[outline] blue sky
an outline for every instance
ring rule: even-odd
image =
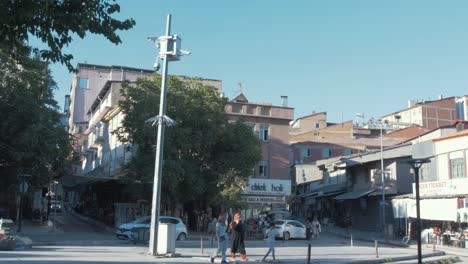
[[[147,41],[145,37],[165,35],[166,14],[172,14],[172,33],[183,37],[182,47],[193,53],[179,61],[170,63],[169,73],[173,74],[222,80],[224,94],[231,98],[238,94],[240,82],[248,99],[253,102],[270,102],[279,106],[281,95],[288,95],[290,107],[295,107],[295,118],[315,112],[327,111],[329,123],[354,120],[356,113],[364,113],[366,118],[377,117],[406,108],[408,100],[435,100],[440,94],[445,97],[467,95],[468,84],[468,1],[411,1],[403,0],[383,1],[367,0],[277,1],[273,0],[223,1],[142,0],[138,1],[118,1],[121,6],[120,18],[133,17],[137,24],[133,29],[120,33],[123,43],[117,46],[111,44],[101,36],[88,35],[84,40],[76,39],[66,50],[74,55],[73,64],[82,63],[105,65],[118,65],[151,69],[157,52],[153,44]],[[56,93],[56,99],[62,106],[64,97],[69,91],[72,76],[63,65],[52,65],[51,70],[60,88]]]

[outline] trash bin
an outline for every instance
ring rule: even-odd
[[[176,228],[176,224],[165,223],[161,223],[159,224],[158,233],[158,245],[157,250],[158,254],[176,253],[175,252]]]
[[[148,243],[149,239],[149,229],[145,227],[136,227],[132,229],[131,238],[134,244],[139,243]]]
[[[2,234],[4,236],[8,236],[10,234],[11,228],[14,222],[10,219],[0,219],[0,234]]]

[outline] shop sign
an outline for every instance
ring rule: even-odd
[[[247,185],[244,190],[243,194],[247,194],[270,195],[286,195],[286,196],[291,194],[291,180],[282,180],[260,179],[256,179],[250,178]]]
[[[270,203],[268,204],[275,203],[281,203],[281,204],[285,203],[285,197],[283,196],[241,196],[241,200],[242,202],[251,203]]]
[[[419,187],[420,197],[448,196],[453,195],[463,195],[467,193],[468,187],[468,178],[462,178],[460,179],[454,179],[441,181],[425,182],[420,182]],[[413,194],[415,197],[415,185],[413,182]]]

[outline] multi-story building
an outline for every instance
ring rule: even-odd
[[[442,232],[449,231],[456,231],[461,227],[466,226],[468,222],[468,172],[467,168],[468,160],[468,130],[463,130],[465,127],[457,126],[459,131],[448,135],[437,137],[415,144],[412,152],[413,158],[426,158],[431,159],[429,163],[422,164],[419,170],[420,186],[419,184],[420,202],[420,210],[423,228],[430,228],[437,226],[442,229]],[[415,185],[413,182],[413,190],[411,194],[392,201],[394,217],[401,219],[416,219]]]
[[[118,140],[115,130],[122,126],[122,122],[125,116],[117,104],[121,99],[121,86],[123,81],[135,81],[139,78],[151,78],[155,71],[117,66],[107,66],[84,64],[78,64],[78,71],[73,78],[70,100],[69,122],[70,130],[75,136],[75,150],[82,154],[79,162],[73,166],[73,177],[63,180],[68,186],[75,186],[80,183],[88,185],[85,192],[68,192],[70,202],[81,201],[83,211],[99,213],[93,217],[116,224],[132,220],[137,212],[143,215],[148,214],[149,205],[145,203],[135,203],[131,200],[124,203],[116,203],[123,199],[119,191],[122,186],[110,180],[119,178],[123,174],[122,167],[131,160],[138,146],[133,146]],[[213,87],[221,93],[221,80],[202,79],[202,83]],[[179,80],[186,81],[194,80],[193,78],[182,76],[176,76]],[[95,186],[99,182],[106,182],[106,185]],[[113,215],[112,220],[107,220],[106,215]]]
[[[382,137],[380,137],[380,129],[358,126],[354,123],[350,121],[345,123],[331,125],[327,127],[310,132],[293,136],[290,141],[292,157],[291,163],[293,167],[292,173],[296,180],[293,186],[294,192],[296,197],[293,203],[293,212],[298,215],[311,217],[312,215],[317,214],[323,209],[321,202],[326,200],[330,197],[346,189],[341,180],[338,182],[327,181],[327,177],[320,168],[325,163],[357,153],[365,153],[385,147],[394,146],[422,134],[428,130],[415,125],[395,131],[391,127],[383,129]],[[339,176],[332,179],[341,179]]]
[[[243,94],[241,94],[226,104],[225,111],[231,121],[241,120],[251,126],[253,131],[258,137],[261,143],[262,158],[254,169],[247,186],[242,196],[243,201],[248,202],[250,212],[248,214],[256,215],[263,210],[282,208],[286,207],[286,200],[289,196],[291,192],[291,183],[289,158],[289,124],[293,119],[294,113],[294,109],[287,106],[287,98],[282,95],[282,106],[277,106],[267,103],[257,103],[249,102]]]
[[[318,112],[320,113],[315,113],[295,119],[290,125],[290,132],[289,130],[290,135],[297,135],[306,133],[320,129],[324,128],[331,125],[327,123],[327,113],[325,112]]]
[[[451,125],[457,118],[455,99],[455,97],[444,98],[440,97],[439,100],[419,102],[418,103],[412,100],[408,101],[408,108],[383,116],[381,120],[386,120],[392,124],[402,123],[403,124],[415,124],[431,130],[444,126]]]
[[[129,67],[117,66],[107,66],[88,64],[79,63],[77,67],[77,72],[73,77],[70,92],[70,107],[68,123],[71,134],[82,134],[88,127],[89,116],[87,113],[92,105],[95,101],[107,81],[134,81],[139,78],[150,76],[155,72],[151,70],[139,69]]]

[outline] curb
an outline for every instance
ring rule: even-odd
[[[408,256],[405,256],[389,258],[379,259],[364,260],[360,260],[348,262],[346,262],[350,264],[363,263],[369,264],[378,263],[389,263],[393,262],[411,260],[416,259],[419,257],[416,255],[412,255]],[[439,256],[445,256],[445,252],[443,251],[438,251],[438,252],[426,254],[422,254],[422,258],[436,257]],[[439,262],[434,262],[437,263]]]
[[[461,262],[462,261],[458,258],[460,257],[448,257],[450,258],[445,258],[437,260],[424,262],[422,263],[431,264],[448,264]]]
[[[357,240],[369,242],[373,242],[376,240],[380,243],[398,247],[407,248],[410,246],[407,244],[389,241],[390,240],[374,239],[364,238],[357,236],[352,238],[354,239],[352,240]],[[350,239],[351,237],[351,235],[339,233],[340,232],[335,232],[328,230],[324,231],[334,235]]]

